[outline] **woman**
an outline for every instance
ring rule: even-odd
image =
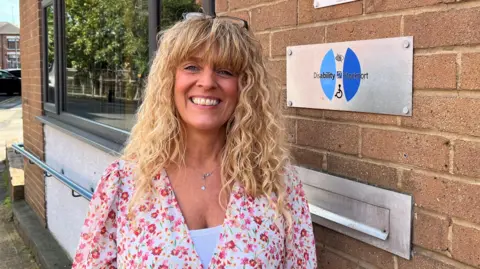
[[[122,160],[114,163],[107,168],[93,196],[72,268],[316,268],[315,244],[308,206],[301,184],[289,162],[284,130],[281,120],[281,104],[279,88],[273,86],[262,59],[262,49],[248,28],[246,22],[232,18],[208,18],[204,16],[189,16],[163,33],[158,51],[151,68],[145,97]]]

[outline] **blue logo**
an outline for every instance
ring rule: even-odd
[[[362,80],[368,79],[368,73],[362,73],[360,63],[358,57],[352,49],[348,48],[344,56],[337,54],[335,57],[333,49],[331,49],[326,53],[320,67],[320,73],[314,72],[314,79],[320,79],[320,83],[323,90],[328,99],[331,100],[335,97],[341,99],[344,95],[347,102],[353,99],[359,89]],[[343,70],[336,70],[336,61],[343,62]],[[337,84],[337,79],[343,81],[343,91],[342,88],[342,84]]]

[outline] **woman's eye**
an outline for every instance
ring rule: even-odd
[[[233,76],[233,73],[227,70],[220,70],[218,71],[217,71],[220,75],[229,76]]]
[[[189,65],[184,68],[185,70],[194,71],[198,71],[199,69],[197,66],[193,65]]]

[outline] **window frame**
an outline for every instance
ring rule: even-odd
[[[129,131],[121,129],[75,115],[66,111],[65,110],[66,94],[67,90],[66,83],[66,48],[65,19],[66,13],[65,0],[42,0],[42,45],[43,79],[42,83],[43,91],[43,104],[45,117],[42,117],[42,121],[48,121],[48,118],[59,121],[103,139],[122,145],[126,142],[130,134]],[[54,49],[55,53],[54,57],[55,79],[55,92],[54,103],[47,103],[48,75],[48,56],[46,8],[50,6],[54,6]],[[152,59],[157,48],[157,34],[160,30],[160,23],[162,4],[162,0],[148,0],[148,37],[149,59]]]

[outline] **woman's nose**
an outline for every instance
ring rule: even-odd
[[[216,88],[217,86],[216,77],[216,73],[212,68],[208,67],[204,67],[200,75],[197,85],[207,90],[209,89]]]

